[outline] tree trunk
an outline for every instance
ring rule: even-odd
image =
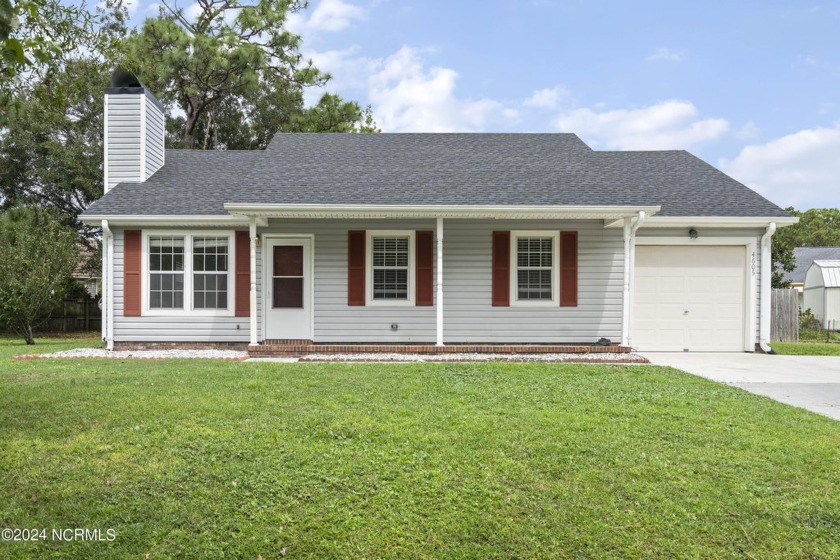
[[[31,325],[26,325],[23,330],[23,334],[25,341],[27,345],[33,345],[35,344],[33,331]]]
[[[193,149],[195,139],[194,134],[200,114],[200,112],[196,107],[196,99],[190,98],[188,101],[185,122],[185,127],[184,144],[186,149]]]

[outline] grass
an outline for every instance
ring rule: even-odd
[[[840,423],[729,387],[661,367],[542,364],[260,364],[202,360],[131,361],[107,360],[9,360],[10,356],[32,350],[7,339],[0,348],[0,527],[113,528],[114,542],[0,542],[0,557],[24,558],[304,558],[840,558]],[[86,341],[49,341],[52,350]]]
[[[771,347],[779,354],[786,355],[804,355],[827,356],[840,356],[840,343],[810,342],[775,342],[771,343]]]

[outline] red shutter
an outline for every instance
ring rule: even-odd
[[[124,235],[123,300],[123,316],[141,316],[141,261],[142,257],[141,240],[141,230],[125,230]]]
[[[510,231],[494,231],[492,239],[492,306],[510,306]]]
[[[365,306],[365,274],[366,260],[365,256],[366,248],[366,235],[365,231],[348,231],[348,306]]]
[[[240,317],[246,317],[250,316],[250,233],[247,231],[237,231],[235,238],[235,280],[234,284],[235,310],[235,316]]]
[[[560,306],[577,306],[578,278],[578,232],[574,231],[560,232]]]
[[[416,286],[416,306],[432,306],[434,303],[434,232],[430,231],[416,231],[416,272],[415,276]]]

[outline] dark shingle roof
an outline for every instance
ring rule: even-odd
[[[265,151],[166,151],[166,165],[143,184],[120,184],[89,208],[85,215],[225,215],[224,203],[435,205],[662,205],[661,216],[746,216],[781,217],[789,214],[750,189],[685,151],[615,152],[593,151],[574,134],[277,134]]]
[[[836,261],[840,261],[840,247],[798,247],[794,249],[794,255],[796,266],[794,270],[784,275],[784,280],[796,283],[804,283],[807,272],[815,260]]]

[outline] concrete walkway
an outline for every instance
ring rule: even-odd
[[[840,357],[806,356],[787,356],[741,353],[642,353],[653,364],[673,367],[696,375],[744,389],[755,394],[763,395],[784,403],[803,408],[840,420]]]

